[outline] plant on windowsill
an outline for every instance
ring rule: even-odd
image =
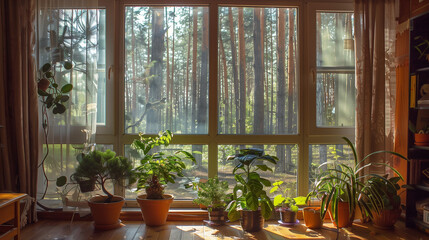
[[[131,160],[121,156],[116,156],[116,153],[110,150],[104,152],[96,150],[86,154],[84,153],[79,154],[77,158],[78,162],[78,165],[72,178],[89,179],[94,179],[101,187],[106,196],[96,196],[87,201],[92,213],[95,229],[105,230],[112,229],[122,226],[119,218],[122,207],[124,203],[124,198],[119,196],[115,196],[108,191],[106,187],[107,180],[111,180],[115,183],[123,184],[128,179],[128,185],[133,184],[136,180]]]
[[[194,201],[195,203],[200,204],[207,206],[209,213],[209,225],[223,225],[225,221],[224,216],[225,203],[227,199],[228,183],[227,181],[220,181],[217,176],[214,178],[210,178],[205,182],[201,182],[197,183],[198,191],[198,197]]]
[[[401,215],[401,200],[398,194],[398,190],[400,189],[400,185],[398,183],[401,179],[403,180],[402,176],[395,177],[389,178],[385,174],[384,178],[388,178],[388,182],[384,181],[377,177],[371,177],[365,182],[365,186],[367,194],[370,198],[366,199],[362,199],[365,201],[372,213],[371,219],[375,227],[384,229],[388,229],[392,228]]]
[[[196,164],[194,156],[189,152],[182,150],[177,151],[172,154],[169,154],[162,151],[156,151],[159,146],[168,146],[171,142],[173,135],[168,129],[164,132],[160,132],[157,137],[150,137],[140,133],[139,135],[140,139],[135,139],[131,146],[142,154],[141,165],[136,168],[138,180],[137,185],[137,190],[145,189],[146,194],[137,196],[137,202],[139,203],[146,225],[151,226],[159,226],[165,224],[167,218],[170,205],[173,201],[174,197],[172,195],[164,194],[165,185],[169,183],[175,183],[176,177],[184,177],[183,171],[186,167],[184,160],[187,159]]]
[[[342,164],[335,164],[334,166],[320,172],[317,176],[314,188],[307,196],[307,202],[311,196],[321,199],[321,217],[323,220],[328,211],[334,225],[339,228],[348,227],[352,225],[356,209],[359,208],[363,216],[373,218],[374,213],[379,214],[382,209],[377,203],[382,203],[383,199],[381,195],[383,190],[374,187],[370,184],[373,179],[377,179],[382,183],[393,185],[386,177],[371,173],[364,175],[364,170],[368,169],[372,166],[377,166],[388,167],[402,179],[402,177],[397,170],[387,164],[372,162],[364,165],[365,160],[375,155],[388,153],[407,160],[405,157],[395,152],[382,150],[371,153],[359,160],[354,146],[348,138],[343,137],[353,152],[354,160],[354,166],[349,166]],[[325,163],[318,167],[322,168],[328,163]]]
[[[297,205],[305,205],[305,197],[298,197],[294,198],[290,197],[292,194],[292,189],[288,187],[283,187],[284,182],[279,180],[273,183],[273,186],[269,193],[279,193],[274,197],[274,201],[273,203],[277,210],[280,214],[280,218],[281,224],[292,225],[297,222],[297,213],[299,209]]]
[[[264,154],[264,150],[256,148],[252,148],[250,149],[243,149],[239,150],[239,153],[228,157],[228,161],[236,161],[236,165],[233,170],[237,183],[233,191],[233,200],[227,205],[228,217],[231,221],[235,221],[241,218],[241,225],[243,229],[248,232],[254,232],[259,231],[263,228],[264,220],[270,218],[275,206],[262,188],[271,186],[271,182],[267,179],[260,177],[258,171],[274,171],[264,163],[268,162],[274,165],[277,163],[278,159],[277,157]]]

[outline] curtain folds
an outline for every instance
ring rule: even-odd
[[[355,16],[354,20],[356,44],[356,84],[357,88],[356,101],[356,143],[357,153],[361,158],[372,152],[379,150],[392,150],[393,146],[394,136],[395,88],[396,88],[395,67],[395,49],[394,47],[396,22],[394,16],[395,0],[382,0],[378,1],[366,0],[355,0],[354,9]],[[367,160],[367,163],[372,162],[390,162],[393,158],[390,156],[378,155]],[[384,173],[385,168],[372,168],[370,171],[378,173]]]
[[[0,125],[4,126],[0,128],[0,191],[5,191],[26,193],[35,200],[37,191],[37,168],[39,151],[38,146],[38,131],[39,127],[37,101],[37,86],[35,78],[35,61],[34,57],[36,0],[1,0],[0,6]],[[36,221],[35,207],[33,203],[26,218],[29,223]]]
[[[53,66],[52,71],[55,76],[55,81],[59,84],[59,88],[69,83],[73,85],[73,90],[66,94],[71,98],[65,103],[66,111],[61,114],[54,114],[52,110],[44,108],[39,104],[41,111],[41,121],[46,124],[47,128],[42,130],[41,134],[42,138],[40,147],[43,153],[39,170],[38,199],[57,199],[61,197],[64,201],[66,196],[70,195],[78,188],[66,189],[57,189],[56,184],[56,179],[61,176],[66,176],[69,180],[77,164],[76,154],[83,149],[83,144],[93,145],[95,140],[99,76],[105,73],[100,70],[100,62],[103,63],[104,58],[100,58],[100,42],[105,40],[100,38],[100,29],[99,25],[100,13],[98,9],[98,0],[79,0],[75,1],[55,0],[38,0],[37,12],[38,26],[37,30],[38,36],[38,47],[37,64],[39,70],[46,62]],[[63,62],[71,62],[73,66],[70,71],[63,67]]]

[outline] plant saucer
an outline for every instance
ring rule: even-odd
[[[290,223],[284,222],[280,220],[278,220],[278,223],[282,226],[294,226],[295,224],[299,224],[299,220],[296,220],[296,222],[292,222]]]

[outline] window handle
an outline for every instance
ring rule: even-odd
[[[110,65],[108,71],[108,80],[111,80],[111,72],[113,72],[113,65]]]

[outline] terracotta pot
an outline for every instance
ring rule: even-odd
[[[429,134],[421,133],[416,133],[414,134],[415,140],[415,145],[424,146],[429,146]]]
[[[317,229],[322,227],[323,225],[323,221],[321,217],[320,208],[321,207],[306,207],[304,208],[303,209],[303,216],[305,223],[306,226],[311,229]]]
[[[350,215],[349,207],[349,203],[347,202],[338,202],[338,227],[334,219],[331,212],[331,205],[329,205],[328,211],[330,218],[334,225],[335,226],[339,228],[348,227],[352,226],[354,218],[354,212]]]
[[[88,202],[94,222],[95,229],[102,230],[108,230],[117,228],[123,226],[119,218],[122,207],[124,204],[124,198],[119,196],[115,196],[112,198],[112,202],[108,203],[104,203],[107,197],[108,196],[97,196],[91,198]]]
[[[225,222],[224,209],[222,208],[216,208],[209,211],[209,220],[214,223],[216,224],[223,225]]]
[[[251,232],[256,232],[262,230],[264,226],[264,219],[261,213],[261,210],[254,211],[246,210],[242,210],[241,213],[241,218],[240,222],[242,227],[244,231]]]
[[[401,210],[402,209],[398,208],[397,209],[387,210],[383,210],[378,214],[374,212],[373,213],[373,219],[372,219],[374,227],[380,228],[383,229],[390,229],[394,227],[394,225],[399,218],[401,214]]]
[[[163,225],[166,223],[170,206],[174,199],[173,195],[166,195],[168,194],[163,195],[165,199],[146,199],[146,194],[137,196],[137,201],[141,209],[143,218],[147,226],[158,226]]]
[[[280,208],[280,209],[276,210],[280,212],[280,220],[284,223],[296,223],[297,217],[297,212],[292,211],[288,209],[287,209]]]

